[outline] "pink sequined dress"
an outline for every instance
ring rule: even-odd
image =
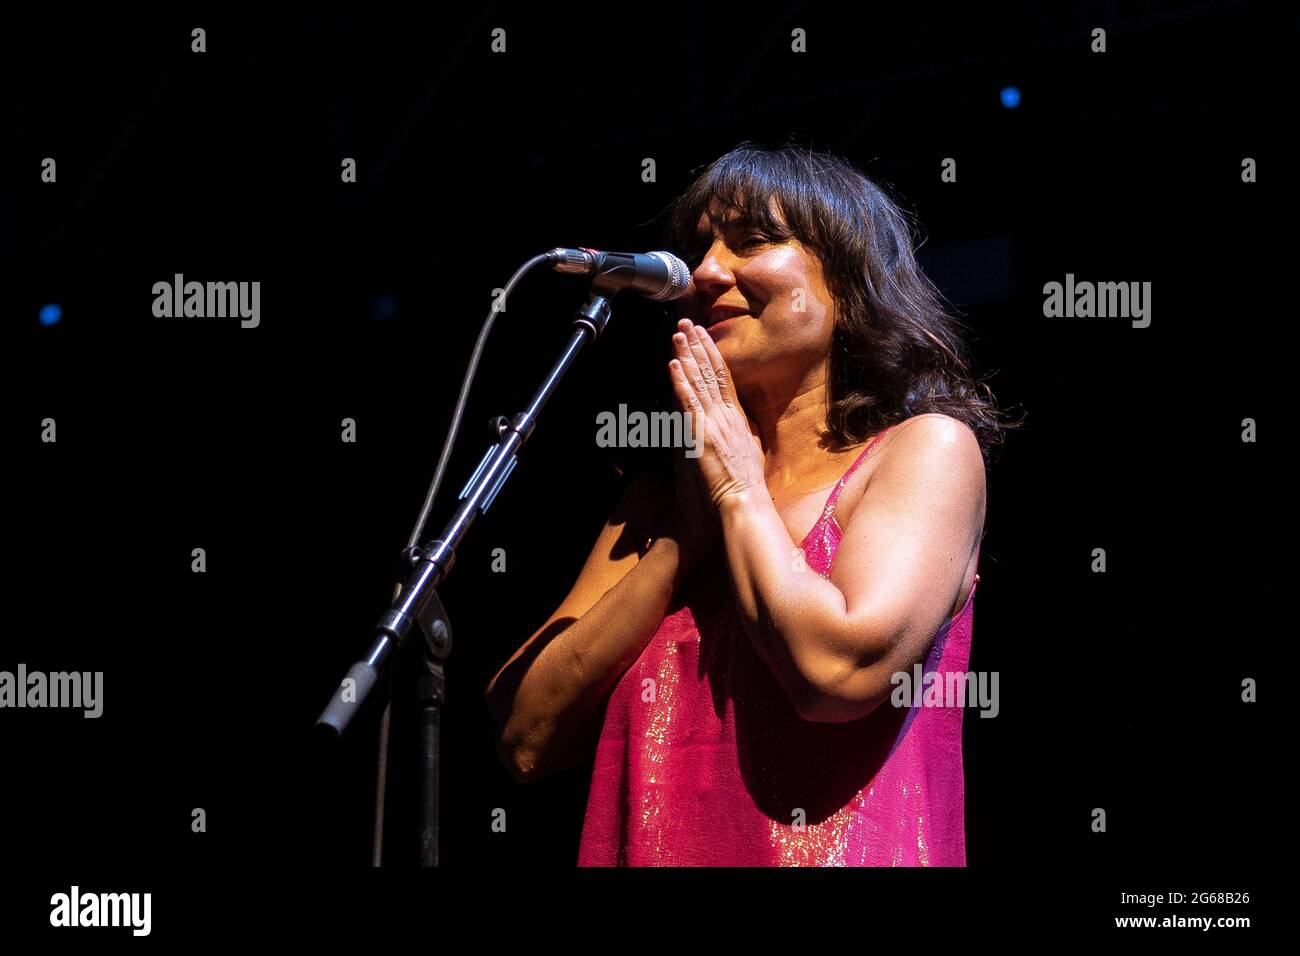
[[[579,866],[762,866],[965,865],[962,707],[895,707],[886,702],[865,718],[845,724],[803,721],[757,654],[742,627],[724,562],[717,562],[686,589],[645,649],[612,691],[598,744],[579,852]],[[966,673],[972,633],[973,598],[978,576],[962,610],[937,631],[924,664],[925,671]],[[842,534],[832,512],[841,490],[884,432],[871,441],[833,490],[820,517],[802,544],[808,566],[827,578]]]

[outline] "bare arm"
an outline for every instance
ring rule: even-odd
[[[578,763],[592,752],[601,721],[605,697],[639,655],[662,621],[685,568],[675,536],[658,536],[648,550],[641,551],[647,537],[655,531],[655,516],[672,490],[665,482],[642,476],[631,483],[598,538],[571,591],[558,608],[496,674],[484,693],[497,726],[499,756],[518,781],[531,781]]]
[[[724,537],[745,626],[758,651],[806,720],[836,722],[856,719],[872,711],[890,696],[890,675],[924,659],[930,640],[943,623],[960,590],[965,570],[979,543],[984,513],[984,468],[977,439],[967,426],[943,415],[923,415],[899,427],[887,453],[872,476],[845,532],[829,580],[788,560],[794,543],[767,495],[744,493],[728,499],[721,505]]]

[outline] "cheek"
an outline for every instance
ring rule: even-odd
[[[774,339],[783,344],[783,351],[804,353],[808,352],[825,351],[829,346],[833,329],[833,313],[827,305],[811,295],[791,295],[768,327]]]
[[[831,322],[833,310],[830,296],[824,287],[810,276],[806,276],[805,281],[790,289],[786,299],[789,312],[806,325],[820,326]]]
[[[833,310],[828,297],[817,285],[811,281],[790,285],[770,301],[764,312],[764,318],[771,318],[770,328],[784,336],[789,336],[802,340],[826,338],[833,323]]]
[[[799,329],[798,335],[802,343],[811,350],[824,353],[829,350],[833,336],[835,321],[835,308],[828,295],[820,288],[810,288],[801,294],[802,311],[793,311],[793,318],[798,319]]]

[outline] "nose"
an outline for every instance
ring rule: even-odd
[[[692,274],[693,283],[698,297],[705,302],[712,302],[736,284],[734,266],[739,260],[728,248],[721,239],[716,239]]]

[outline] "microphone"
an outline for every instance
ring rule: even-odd
[[[598,276],[603,284],[617,289],[630,288],[655,301],[663,302],[680,298],[692,290],[691,271],[684,261],[671,253],[660,251],[641,253],[602,252],[594,249],[557,247],[544,254],[556,272]]]

